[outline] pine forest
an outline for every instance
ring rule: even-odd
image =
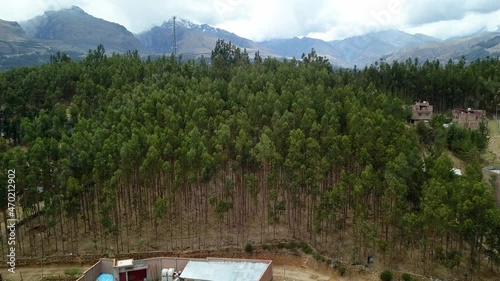
[[[489,129],[469,130],[455,126],[443,127],[453,108],[481,108],[494,117],[500,102],[500,60],[493,58],[474,61],[419,61],[415,59],[390,63],[381,60],[363,69],[339,69],[313,50],[299,59],[262,58],[259,53],[249,54],[231,43],[219,40],[210,58],[186,61],[180,56],[140,57],[137,51],[109,55],[101,44],[81,61],[73,61],[64,53],[54,54],[48,64],[13,69],[0,73],[0,197],[3,221],[2,258],[7,256],[8,170],[15,170],[16,216],[20,218],[16,231],[18,255],[24,257],[93,253],[100,254],[218,248],[228,246],[261,245],[275,241],[300,241],[324,256],[362,263],[372,254],[389,269],[405,262],[413,272],[425,274],[433,267],[440,266],[452,272],[466,270],[477,276],[492,271],[500,275],[500,209],[495,204],[493,182],[482,179],[483,155],[489,144]],[[435,116],[429,124],[410,125],[411,106],[416,100],[433,103]],[[464,173],[461,177],[452,172],[454,161],[464,162]]]

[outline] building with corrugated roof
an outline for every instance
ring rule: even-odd
[[[86,271],[77,281],[109,281],[108,279],[116,281],[226,281],[269,281],[273,280],[272,260],[231,259],[213,258],[200,259],[194,258],[160,257],[140,260],[127,259],[123,260],[107,259],[102,259]]]
[[[225,281],[237,281],[272,280],[271,276],[266,276],[266,271],[270,264],[268,261],[254,261],[221,259],[209,259],[205,260],[190,260],[182,271],[180,277],[186,281],[210,280]]]

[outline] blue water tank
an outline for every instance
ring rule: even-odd
[[[97,278],[97,281],[114,281],[114,279],[113,274],[105,273],[100,274]]]

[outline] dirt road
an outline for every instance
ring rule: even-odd
[[[327,281],[331,281],[338,280],[331,277],[313,270],[299,267],[283,266],[277,266],[273,268],[273,281],[301,281],[308,280]]]

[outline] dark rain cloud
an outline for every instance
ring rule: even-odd
[[[444,0],[440,1],[432,0],[421,0],[419,1],[406,1],[403,7],[407,20],[406,19],[407,24],[415,26],[442,21],[457,20],[463,19],[467,15],[473,13],[485,14],[500,10],[500,0]]]

